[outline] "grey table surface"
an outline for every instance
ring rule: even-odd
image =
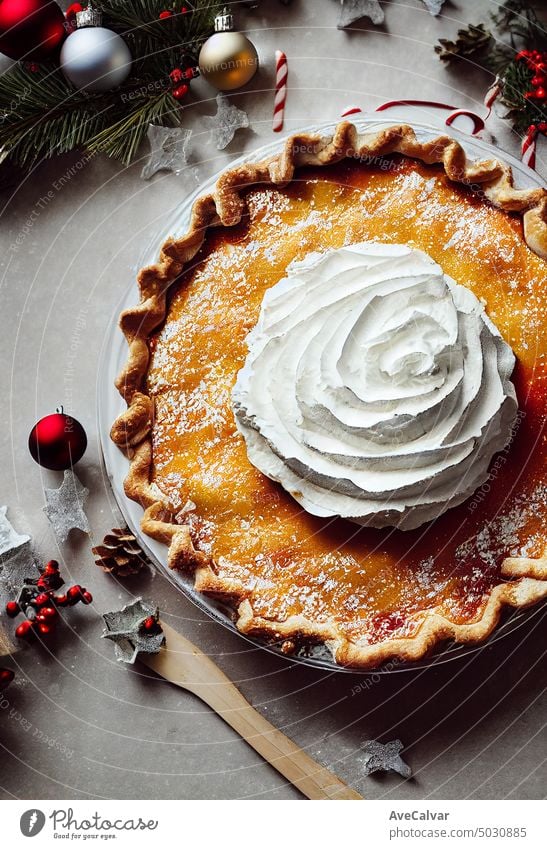
[[[140,178],[141,161],[128,169],[99,156],[87,162],[75,153],[44,165],[2,199],[0,314],[1,387],[0,498],[18,531],[30,533],[39,557],[60,559],[69,578],[90,587],[94,596],[93,608],[76,608],[51,646],[20,651],[10,664],[18,670],[16,680],[5,693],[0,712],[0,798],[240,798],[295,799],[301,797],[215,715],[192,696],[149,674],[143,666],[128,668],[116,664],[110,643],[101,639],[101,612],[117,608],[138,594],[159,604],[165,618],[214,658],[261,713],[369,799],[543,798],[547,777],[539,737],[545,715],[545,619],[539,611],[527,626],[456,663],[418,672],[396,672],[382,677],[324,672],[280,659],[256,648],[209,619],[160,576],[149,573],[117,582],[96,568],[90,550],[118,520],[100,464],[96,419],[100,347],[134,272],[142,248],[161,228],[162,220],[197,184],[242,153],[272,140],[271,123],[274,50],[285,49],[291,70],[285,129],[336,119],[349,102],[371,109],[385,100],[407,98],[448,101],[483,113],[482,100],[489,78],[471,65],[458,74],[444,68],[432,50],[436,40],[470,21],[484,20],[498,3],[468,0],[447,1],[442,18],[431,18],[419,0],[385,3],[386,25],[376,28],[364,21],[350,33],[336,30],[336,1],[294,2],[289,8],[264,0],[257,11],[240,10],[239,22],[258,46],[262,68],[252,84],[232,100],[250,113],[251,129],[239,132],[226,152],[216,151],[200,118],[214,112],[214,92],[200,79],[186,117],[194,133],[189,167],[179,177],[165,172],[146,182]],[[40,469],[30,458],[26,443],[31,424],[61,403],[87,427],[90,448],[76,470],[91,492],[87,506],[92,538],[74,532],[66,544],[59,546],[42,511],[44,486],[57,486],[61,475]],[[364,778],[361,742],[375,737],[385,741],[400,737],[415,777],[407,782],[394,775]],[[494,117],[487,126],[501,148],[518,154],[519,142],[504,121]],[[545,160],[541,156],[537,168],[545,174]]]

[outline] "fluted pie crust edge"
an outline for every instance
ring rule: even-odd
[[[127,404],[127,410],[114,421],[110,437],[127,455],[131,465],[124,484],[125,494],[144,508],[141,526],[144,533],[168,546],[168,564],[173,569],[194,571],[195,589],[230,602],[237,611],[236,625],[242,633],[285,642],[288,651],[301,640],[326,643],[339,665],[371,669],[394,657],[406,662],[420,659],[440,641],[450,639],[463,643],[481,642],[494,630],[504,606],[522,608],[547,597],[547,550],[543,558],[506,558],[500,570],[506,581],[493,588],[479,621],[458,625],[436,613],[427,613],[415,635],[368,645],[349,641],[333,620],[318,624],[302,616],[292,616],[281,622],[257,617],[241,583],[224,579],[216,573],[213,561],[193,546],[189,526],[177,522],[167,498],[150,479],[152,452],[153,399],[146,394],[146,379],[149,363],[149,338],[165,320],[167,292],[200,249],[209,226],[236,226],[247,209],[244,193],[252,184],[284,186],[291,182],[296,169],[305,166],[327,166],[347,158],[371,161],[369,157],[397,153],[430,164],[441,164],[451,180],[479,189],[494,206],[522,216],[525,241],[535,253],[547,260],[547,190],[543,188],[515,189],[511,167],[497,160],[469,161],[460,143],[445,135],[420,143],[410,125],[397,125],[372,133],[360,133],[351,122],[341,122],[330,137],[306,133],[287,138],[280,153],[259,162],[240,165],[220,175],[213,192],[198,198],[192,207],[189,231],[179,239],[168,238],[161,248],[158,262],[139,271],[140,304],[121,313],[119,324],[129,346],[128,359],[115,384]]]

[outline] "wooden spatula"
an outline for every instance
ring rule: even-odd
[[[273,726],[251,706],[231,681],[209,657],[170,626],[161,623],[166,637],[166,645],[155,655],[140,654],[139,659],[158,674],[172,683],[193,693],[208,705],[272,766],[309,799],[363,799],[360,795],[339,779],[334,773],[317,763],[292,741]]]

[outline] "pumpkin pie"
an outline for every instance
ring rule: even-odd
[[[373,669],[390,658],[417,661],[445,640],[476,644],[491,635],[505,607],[522,608],[547,597],[547,445],[545,437],[547,328],[547,190],[514,188],[511,168],[499,160],[470,161],[459,143],[447,135],[423,142],[407,124],[364,134],[345,121],[328,137],[305,133],[289,138],[278,155],[225,171],[213,191],[195,201],[187,234],[164,242],[157,263],[139,271],[140,303],[119,318],[130,354],[116,384],[128,407],[112,426],[111,438],[131,459],[125,493],[143,506],[142,531],[167,545],[170,568],[193,571],[196,589],[230,603],[241,632],[281,643],[288,654],[302,643],[325,642],[339,665]]]

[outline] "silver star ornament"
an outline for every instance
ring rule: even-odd
[[[249,120],[247,113],[230,103],[227,97],[221,93],[216,96],[217,112],[215,116],[205,116],[204,120],[210,128],[212,138],[217,148],[221,150],[227,147],[233,139],[236,131],[240,129],[249,127]]]
[[[78,529],[85,533],[90,533],[90,527],[83,506],[89,494],[89,490],[82,484],[72,470],[65,470],[62,485],[57,489],[45,489],[46,504],[43,508],[53,528],[56,537],[60,543],[67,541],[71,529]]]
[[[338,29],[342,29],[365,17],[369,18],[374,25],[378,25],[384,23],[384,13],[378,0],[341,0],[341,4],[338,23],[337,25]]]
[[[397,773],[404,778],[410,778],[412,774],[412,770],[403,760],[400,756],[403,746],[402,742],[397,739],[384,744],[374,740],[369,740],[360,745],[365,756],[364,771],[367,776],[377,771],[385,772],[392,771]]]
[[[183,171],[187,161],[187,150],[192,131],[181,127],[172,128],[153,125],[149,125],[147,136],[150,146],[150,151],[148,159],[141,172],[142,179],[148,179],[161,170],[166,170],[178,175]]]
[[[432,16],[437,16],[439,15],[444,4],[445,0],[422,0],[422,1]]]

